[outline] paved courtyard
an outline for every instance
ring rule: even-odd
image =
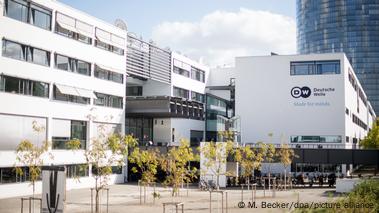
[[[187,189],[181,189],[179,197],[172,197],[169,188],[157,187],[155,191],[159,193],[160,197],[153,202],[153,188],[147,188],[146,204],[139,204],[144,202],[143,197],[140,201],[140,191],[138,185],[122,184],[110,186],[109,197],[109,212],[114,213],[119,213],[126,212],[130,213],[163,212],[163,202],[184,202],[184,212],[203,213],[209,213],[210,201],[210,193],[206,191],[201,191],[195,188],[189,189],[187,194]],[[306,188],[304,189],[294,189],[286,191],[277,191],[275,198],[271,198],[271,193],[267,192],[265,198],[263,190],[257,190],[256,209],[259,212],[289,212],[295,208],[289,209],[290,205],[299,201],[299,203],[323,202],[332,201],[330,196],[333,192],[333,189],[327,188]],[[71,213],[91,213],[90,194],[90,189],[77,189],[66,192],[66,212]],[[239,208],[238,205],[241,200],[241,190],[235,189],[227,190],[228,198],[227,200],[229,213],[240,213],[251,212],[254,210],[246,207],[251,199],[251,191],[244,191],[245,208]],[[20,212],[20,198],[0,199],[0,213],[11,213]],[[212,213],[221,213],[221,194],[212,193]],[[102,203],[106,203],[106,193],[102,193]],[[175,212],[172,207],[166,207],[166,212]],[[106,206],[102,204],[102,212],[106,212]],[[285,206],[287,202],[289,206]],[[271,204],[271,208],[267,208]]]

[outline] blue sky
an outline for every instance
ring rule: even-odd
[[[195,60],[199,60],[212,67],[217,66],[233,65],[235,56],[258,55],[265,55],[275,52],[281,54],[291,54],[296,52],[296,0],[58,0],[82,11],[111,23],[118,18],[128,22],[128,31],[142,36],[144,40],[153,39],[160,47],[169,47],[174,51],[180,52]]]
[[[127,22],[129,30],[148,39],[151,38],[152,28],[162,22],[169,21],[196,21],[200,20],[202,16],[217,10],[236,11],[241,7],[249,9],[270,11],[288,16],[295,17],[295,0],[58,0],[80,10],[84,11],[92,15],[111,23],[116,19],[120,18]]]

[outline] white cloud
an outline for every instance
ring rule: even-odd
[[[199,22],[164,22],[154,27],[152,34],[153,40],[161,46],[169,46],[172,50],[179,51],[194,59],[202,59],[208,64],[212,66],[227,64],[233,64],[235,56],[256,55],[267,55],[271,52],[275,52],[281,54],[291,54],[296,52],[296,25],[293,18],[265,11],[258,11],[242,8],[238,12],[216,11],[204,16]]]

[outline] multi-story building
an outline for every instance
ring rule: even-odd
[[[125,108],[125,73],[126,67],[125,60],[127,32],[123,30],[53,0],[37,0],[33,1],[15,0],[0,0],[0,36],[2,48],[0,59],[1,72],[0,77],[0,182],[1,197],[13,196],[32,193],[28,182],[28,168],[20,167],[25,171],[23,176],[16,175],[14,168],[16,158],[15,149],[22,140],[29,140],[33,143],[39,145],[45,140],[53,142],[50,148],[54,158],[45,160],[46,165],[65,165],[67,169],[67,188],[86,187],[91,185],[91,169],[82,172],[78,166],[85,163],[83,150],[88,148],[92,138],[100,134],[99,126],[107,132],[124,132]],[[74,138],[80,139],[82,144],[81,150],[74,152],[66,150],[65,142]],[[115,168],[114,173],[111,177],[111,182],[124,182],[124,171]],[[44,127],[42,132],[36,133],[32,127],[33,123]],[[71,178],[80,175],[80,184]]]
[[[205,85],[209,71],[207,67],[180,54],[159,47],[150,42],[146,42],[129,34],[128,38],[126,67],[127,65],[126,110],[126,133],[131,134],[138,138],[141,145],[178,145],[181,139],[189,139],[192,145],[197,145],[204,137],[204,128],[205,124],[204,119]]]
[[[325,0],[321,2],[317,0],[297,0],[297,49],[300,54],[321,53],[344,52],[352,65],[373,107],[378,115],[379,109],[379,27],[378,21],[379,19],[379,0],[366,1],[332,0]]]
[[[306,148],[321,149],[325,148],[352,149],[359,147],[359,141],[365,137],[372,126],[376,116],[358,79],[351,65],[343,53],[294,55],[282,56],[240,57],[236,58],[236,114],[241,117],[241,142],[246,143],[255,143],[260,141],[279,145],[283,143],[295,148]],[[352,169],[351,165],[323,164],[308,164],[304,165],[298,164],[292,171],[302,171],[341,172],[346,175],[348,169]],[[271,167],[273,172],[280,172],[284,169],[281,164],[269,165],[264,165],[262,172],[268,172]]]
[[[312,145],[316,148],[328,147],[353,148],[359,145],[359,141],[365,137],[372,126],[376,116],[366,95],[348,60],[343,53],[328,54],[295,55],[283,56],[239,57],[236,60],[236,114],[241,116],[242,139],[243,143],[255,143],[259,141],[278,143],[288,143],[302,147]]]

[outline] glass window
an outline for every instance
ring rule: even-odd
[[[130,86],[126,87],[126,96],[141,96],[144,94],[142,93],[143,87],[141,86]]]
[[[189,99],[189,91],[181,88],[175,87],[173,89],[173,95],[176,97],[181,97],[187,99]]]
[[[36,64],[48,66],[50,65],[49,60],[50,62],[50,52],[36,48],[28,46],[11,41],[3,39],[2,55],[6,57],[12,58],[25,61],[31,62]]]
[[[118,83],[123,83],[123,74],[113,72],[106,70],[103,69],[97,66],[95,66],[95,70],[94,74],[96,78],[112,81]]]
[[[5,77],[4,75],[5,83],[4,90],[5,92],[14,93],[18,93],[16,94],[20,93],[20,84],[19,79],[12,77],[7,77],[9,76]]]
[[[71,139],[79,139],[81,142],[81,149],[85,149],[86,148],[87,130],[87,122],[83,121],[71,121]]]
[[[342,143],[342,136],[311,136],[307,135],[309,136],[291,136],[291,142],[294,143]]]
[[[174,66],[173,69],[174,73],[185,76],[186,77],[190,77],[190,72],[184,69]]]
[[[1,80],[0,91],[4,91],[6,92],[19,94],[35,96],[40,97],[49,97],[49,84],[41,82],[34,81],[22,79],[17,78],[8,76],[1,76]]]
[[[204,101],[204,95],[193,91],[191,91],[191,99],[199,102],[204,103],[205,99]]]
[[[37,64],[48,66],[50,65],[49,60],[50,62],[50,53],[46,51],[39,49],[34,48],[30,48],[30,52],[32,53],[32,61]]]
[[[90,76],[91,74],[91,67],[90,63],[89,63],[82,61],[78,60],[78,64],[77,68],[78,68],[77,70],[79,74],[88,75]]]
[[[76,96],[70,95],[62,94],[56,86],[55,85],[53,89],[54,91],[54,100],[64,101],[69,102],[83,104],[90,104],[90,99],[85,97]]]
[[[65,70],[69,70],[69,59],[68,57],[56,54],[56,66],[58,69]]]
[[[12,58],[22,60],[26,60],[25,53],[25,47],[22,45],[21,44],[6,40],[3,40],[3,45],[2,52],[3,56]]]
[[[31,20],[30,18],[31,24],[44,29],[49,30],[51,29],[51,11],[46,10],[35,5],[31,5]]]
[[[305,61],[303,62],[291,62],[290,65],[290,71],[291,75],[317,75],[336,74],[340,74],[340,61]]]
[[[5,7],[6,16],[23,22],[27,22],[28,20],[28,9],[27,2],[20,0],[6,0],[5,3],[6,9]]]
[[[51,29],[51,22],[52,12],[49,10],[43,8],[34,4],[29,1],[17,0],[6,0],[5,3],[5,15],[9,17],[26,23],[30,23],[31,24],[44,29],[49,30]]]
[[[117,108],[123,108],[123,98],[121,97],[110,95],[100,93],[96,93],[97,99],[95,99],[94,104],[100,106],[110,107]]]
[[[191,78],[198,81],[205,82],[205,72],[201,70],[194,67],[191,67]]]
[[[56,68],[63,70],[69,71],[89,76],[91,75],[91,64],[87,62],[71,58],[57,54],[55,55],[56,61]]]

